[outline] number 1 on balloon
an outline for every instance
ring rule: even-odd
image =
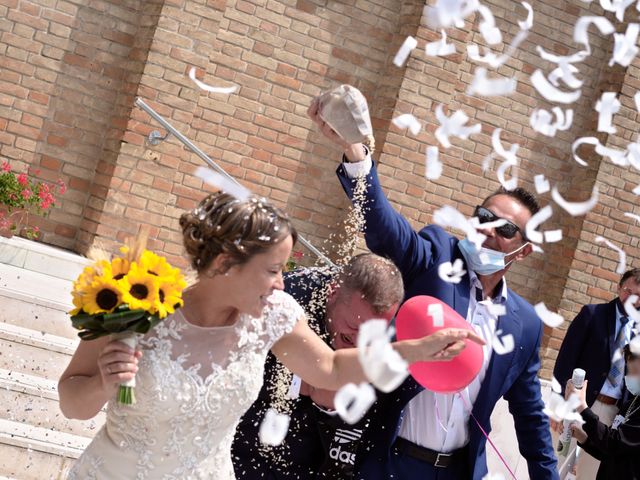
[[[428,307],[428,315],[432,316],[433,322],[433,327],[440,327],[444,326],[444,318],[443,309],[441,304],[430,304]]]

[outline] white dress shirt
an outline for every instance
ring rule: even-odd
[[[470,411],[467,407],[473,405],[477,397],[492,355],[492,340],[496,333],[498,316],[488,308],[492,301],[488,299],[479,301],[475,298],[478,291],[480,298],[484,298],[481,284],[475,272],[469,270],[470,282],[470,298],[466,319],[487,343],[483,348],[484,358],[480,372],[467,388],[456,394],[440,394],[425,390],[414,397],[404,410],[400,428],[399,436],[416,444],[443,453],[448,453],[463,447],[468,443]],[[352,163],[342,163],[349,178],[368,174],[372,167],[372,160],[369,153],[363,161]],[[505,304],[507,297],[507,289],[506,282],[503,278],[501,292],[493,301],[493,303]]]
[[[613,398],[618,399],[622,398],[624,382],[620,381],[618,386],[614,387],[607,376],[603,385],[600,391],[600,394]],[[634,322],[628,321],[624,328],[625,344],[629,343],[631,339],[632,327]],[[614,339],[616,339],[620,331],[622,314],[620,311],[619,307],[616,307],[616,331],[615,329]]]

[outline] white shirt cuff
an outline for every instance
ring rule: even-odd
[[[367,155],[363,161],[351,163],[352,162],[343,162],[346,173],[349,178],[354,178],[362,176],[365,176],[369,174],[373,165],[371,154],[367,152]]]

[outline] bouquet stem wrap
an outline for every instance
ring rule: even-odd
[[[136,381],[135,376],[133,378],[121,384],[120,385],[118,391],[118,403],[126,405],[132,405],[136,403],[134,391],[134,387],[136,386]],[[129,331],[118,333],[112,335],[112,339],[117,340],[125,344],[129,347],[135,350],[141,335],[137,333]]]

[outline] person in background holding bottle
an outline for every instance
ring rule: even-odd
[[[621,355],[615,353],[621,351],[622,347],[630,342],[632,335],[632,323],[626,313],[624,304],[631,295],[640,295],[640,267],[624,272],[618,286],[618,297],[608,303],[585,305],[569,326],[559,352],[553,373],[561,386],[565,386],[575,368],[585,369],[588,385],[584,387],[586,402],[604,424],[610,425],[618,412],[624,389],[624,360]],[[595,480],[599,461],[581,451],[577,464],[577,479],[582,480]],[[562,424],[551,424],[558,433],[562,428]],[[636,309],[640,308],[640,299],[634,305]]]
[[[573,393],[577,394],[581,402],[577,409],[585,423],[581,429],[576,423],[572,427],[572,433],[584,450],[601,462],[597,473],[596,480],[640,480],[640,355],[631,350],[630,345],[626,345],[622,351],[628,374],[624,377],[627,390],[620,413],[615,417],[611,427],[604,424],[593,410],[589,408],[586,400],[588,388],[576,389],[571,380],[568,381],[565,394],[567,398]],[[585,388],[589,382],[585,381]]]

